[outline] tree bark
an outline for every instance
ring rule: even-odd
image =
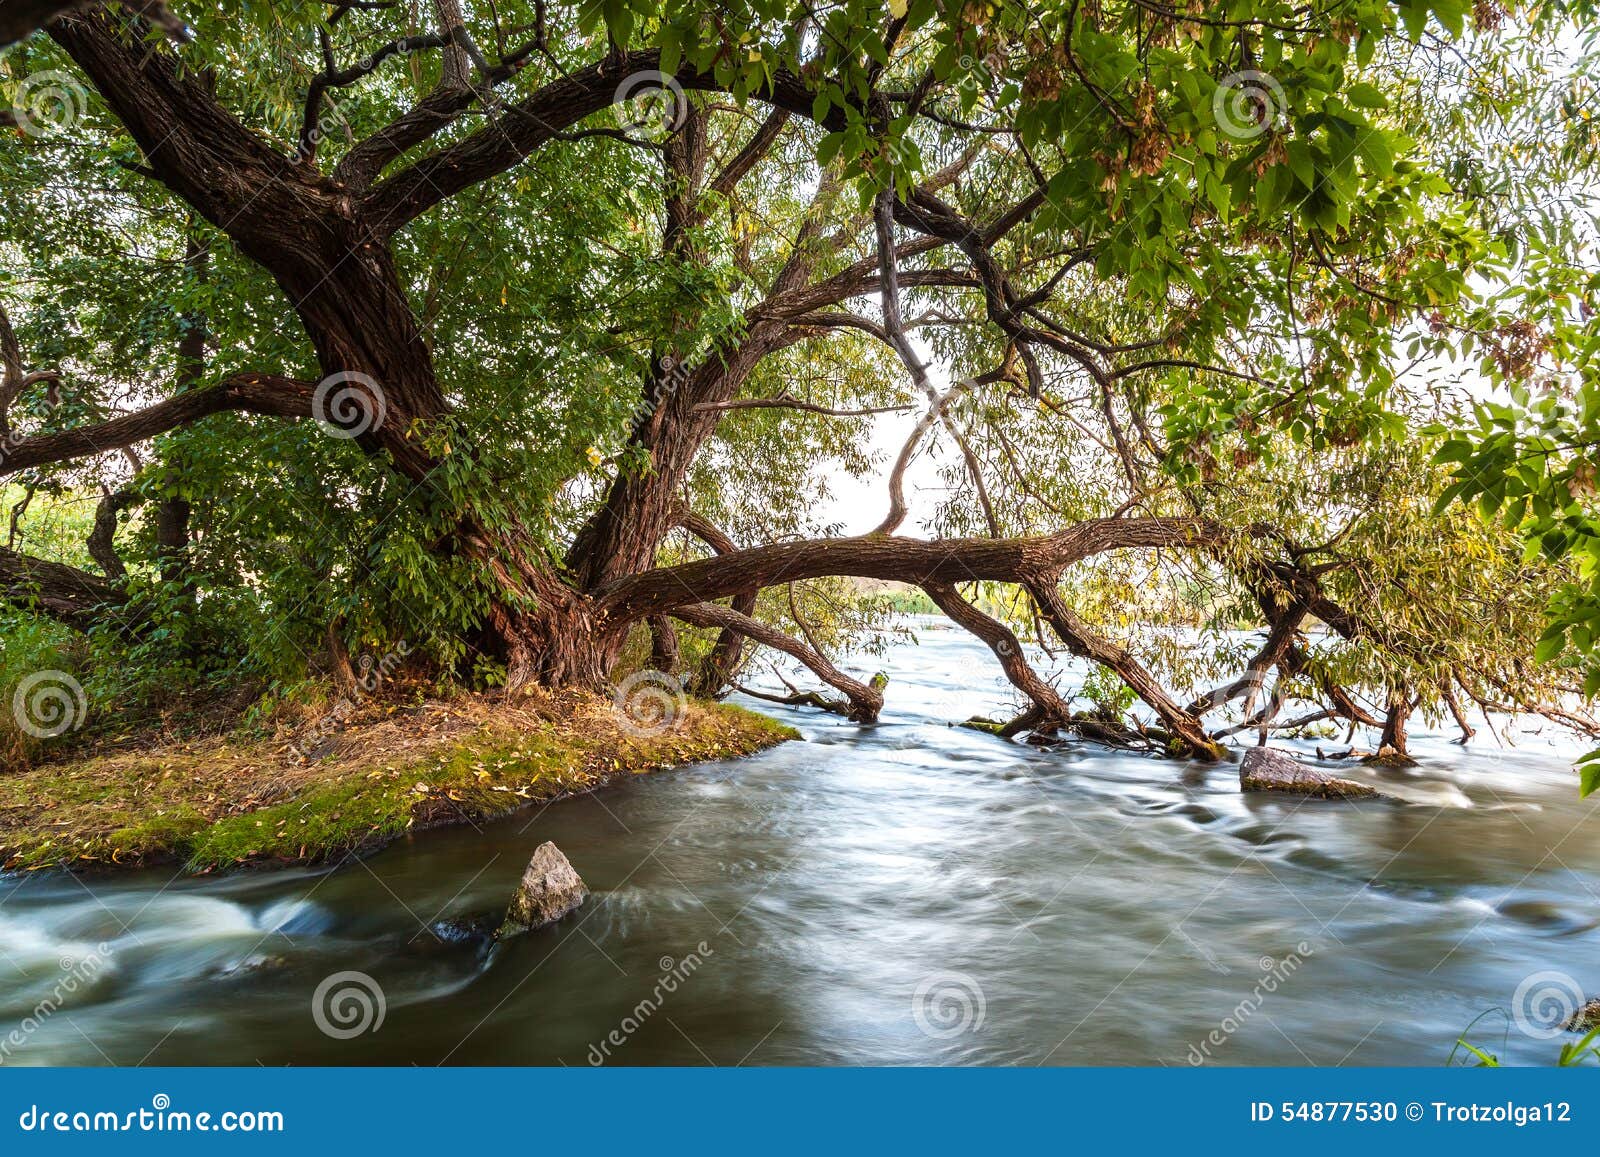
[[[710,650],[702,661],[688,690],[696,696],[711,698],[719,695],[729,683],[738,669],[743,650],[744,635],[733,624],[724,624]],[[731,553],[738,548],[724,532],[704,518],[691,512],[681,512],[678,523],[704,542],[720,555]],[[731,601],[731,609],[744,619],[754,615],[760,591],[751,589],[736,593]]]
[[[1154,711],[1185,753],[1199,759],[1218,759],[1221,749],[1207,734],[1197,717],[1170,698],[1155,677],[1124,649],[1092,632],[1065,603],[1053,582],[1034,580],[1024,584],[1046,620],[1072,653],[1091,660],[1111,670]]]
[[[82,631],[87,631],[117,616],[126,603],[126,594],[115,583],[67,565],[33,558],[0,546],[0,598],[13,605],[35,610]]]
[[[134,502],[136,497],[131,491],[124,489],[105,494],[97,505],[93,527],[86,544],[89,555],[97,563],[108,580],[119,582],[126,577],[126,568],[115,548],[114,540],[118,525],[119,513]]]
[[[87,430],[26,440],[0,468],[0,473],[39,461],[55,461],[73,449],[86,453],[136,441],[218,409],[245,408],[330,421],[415,484],[417,502],[444,501],[428,481],[437,462],[424,441],[453,420],[388,244],[388,234],[371,221],[365,204],[320,173],[276,152],[221,107],[204,75],[182,72],[173,54],[126,40],[127,22],[98,9],[50,25],[51,34],[84,70],[141,148],[154,174],[272,275],[295,309],[327,377],[316,388],[257,375],[221,387],[185,392],[143,412]],[[557,576],[525,533],[489,526],[471,510],[434,512],[458,525],[449,548],[464,551],[505,591],[493,601],[486,624],[492,649],[505,660],[512,690],[531,680],[597,685],[604,676],[604,649],[582,601]]]
[[[844,694],[849,702],[848,718],[857,722],[876,722],[883,705],[883,692],[842,673],[821,653],[776,629],[731,609],[712,604],[699,604],[675,609],[672,615],[696,626],[717,626],[730,629],[791,656],[800,661],[826,683]]]
[[[1390,690],[1390,701],[1384,720],[1379,742],[1379,757],[1392,757],[1400,759],[1410,759],[1407,747],[1407,721],[1413,707],[1409,689],[1403,687]]]
[[[999,539],[977,538],[924,540],[870,535],[848,538],[794,541],[743,549],[733,553],[625,577],[594,591],[597,608],[608,617],[630,621],[690,603],[715,600],[739,591],[816,577],[847,576],[903,581],[915,585],[980,581],[1023,582],[1057,577],[1068,565],[1112,549],[1199,546],[1226,540],[1242,533],[1201,518],[1109,518],[1084,520],[1051,535]]]
[[[1050,684],[1038,675],[1026,661],[1020,642],[1010,628],[980,611],[960,596],[953,584],[935,581],[922,583],[924,590],[947,617],[982,640],[994,653],[1007,677],[1028,699],[1034,710],[1028,725],[1034,731],[1049,733],[1068,723],[1071,717],[1070,708]]]
[[[651,616],[648,622],[652,643],[652,649],[650,663],[652,668],[670,675],[676,675],[680,668],[682,660],[680,645],[676,631],[667,616]]]

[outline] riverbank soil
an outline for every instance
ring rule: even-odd
[[[311,864],[378,847],[410,830],[490,819],[561,796],[590,791],[616,778],[694,762],[747,755],[796,735],[792,730],[755,713],[720,703],[686,701],[671,719],[646,728],[633,724],[602,696],[570,691],[505,699],[468,695],[402,707],[391,704],[344,721],[305,756],[303,734],[233,735],[132,744],[0,775],[0,863],[7,871],[59,867],[86,870],[182,861],[193,873],[254,864]]]

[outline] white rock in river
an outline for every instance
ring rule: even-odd
[[[1246,792],[1265,791],[1279,791],[1330,799],[1372,798],[1379,794],[1374,788],[1356,781],[1334,777],[1303,764],[1281,751],[1262,747],[1255,747],[1246,751],[1240,766],[1241,790]]]
[[[588,890],[572,865],[553,843],[547,841],[538,847],[531,858],[497,935],[502,938],[528,931],[555,922],[578,908],[588,896]]]

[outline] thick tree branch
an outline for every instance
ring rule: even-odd
[[[720,694],[739,666],[743,650],[743,636],[736,628],[725,626],[702,662],[691,684],[691,692],[705,698]],[[728,554],[739,548],[723,531],[701,515],[685,509],[678,516],[679,525],[708,545],[719,555]],[[735,593],[730,608],[737,614],[748,617],[754,613],[760,591],[752,589]]]
[[[0,478],[29,467],[56,463],[129,446],[218,412],[234,410],[284,417],[303,417],[312,414],[313,384],[273,375],[241,374],[209,388],[185,392],[141,410],[86,427],[28,437],[12,443],[0,456]]]
[[[922,583],[922,587],[945,615],[988,645],[995,655],[1010,682],[1028,698],[1036,712],[1029,722],[1030,729],[1049,733],[1067,724],[1071,718],[1070,708],[1053,687],[1035,672],[1025,659],[1021,644],[1009,627],[980,611],[960,596],[953,583],[931,581]]]
[[[126,568],[116,551],[114,542],[120,512],[138,501],[138,496],[131,490],[125,488],[112,492],[107,492],[97,504],[93,528],[86,544],[88,552],[109,580],[120,580],[126,577]]]
[[[850,576],[901,581],[920,586],[928,582],[960,583],[977,580],[1016,582],[1056,576],[1067,566],[1093,555],[1116,549],[1167,547],[1193,549],[1257,531],[1238,531],[1209,520],[1197,518],[1090,519],[1053,535],[1002,539],[948,539],[922,540],[874,535],[849,538],[796,541],[745,549],[715,557],[616,579],[595,591],[597,610],[614,621],[629,622],[679,606],[722,598],[738,591],[825,576]]]
[[[860,417],[893,412],[904,412],[914,409],[909,405],[899,405],[850,409],[832,408],[808,402],[786,395],[770,398],[738,399],[719,402],[700,403],[695,407],[698,412],[714,412],[744,409],[791,409],[835,417]]]
[[[1126,650],[1092,631],[1070,608],[1060,594],[1054,581],[1032,579],[1024,583],[1044,618],[1073,654],[1089,659],[1111,670],[1154,711],[1185,753],[1200,758],[1216,758],[1220,753],[1194,715],[1172,700],[1153,675]]]
[[[0,546],[0,598],[11,605],[37,611],[82,631],[86,631],[100,624],[126,602],[126,595],[120,587],[111,582],[68,565],[30,557]]]
[[[630,75],[660,69],[658,50],[629,53],[625,61],[601,60],[554,80],[521,101],[502,107],[495,123],[421,159],[375,186],[366,199],[366,208],[379,234],[389,235],[446,198],[509,169],[563,131],[619,100],[623,81]],[[814,97],[806,83],[792,73],[780,70],[769,83],[751,94],[753,98],[802,116],[810,117]],[[684,90],[722,91],[724,87],[710,74],[684,66],[675,79]],[[844,127],[843,112],[835,109],[825,121],[831,129]]]

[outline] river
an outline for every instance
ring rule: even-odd
[[[487,825],[422,833],[332,871],[277,871],[190,880],[166,870],[84,879],[48,872],[0,879],[0,1062],[11,1064],[1120,1064],[1440,1065],[1475,1017],[1472,1039],[1512,1064],[1551,1064],[1563,1039],[1512,1013],[1576,987],[1600,994],[1600,845],[1594,802],[1577,799],[1573,741],[1526,721],[1506,748],[1485,731],[1465,750],[1419,728],[1412,739],[1421,767],[1384,776],[1409,802],[1332,803],[1239,794],[1236,767],[1189,765],[1084,746],[1042,751],[948,725],[1012,699],[988,653],[963,633],[928,629],[860,669],[891,674],[883,722],[865,729],[819,713],[762,705],[805,736],[752,758],[663,772]],[[427,927],[449,915],[503,907],[533,847],[548,839],[565,851],[596,894],[575,917],[487,952],[439,943]]]

